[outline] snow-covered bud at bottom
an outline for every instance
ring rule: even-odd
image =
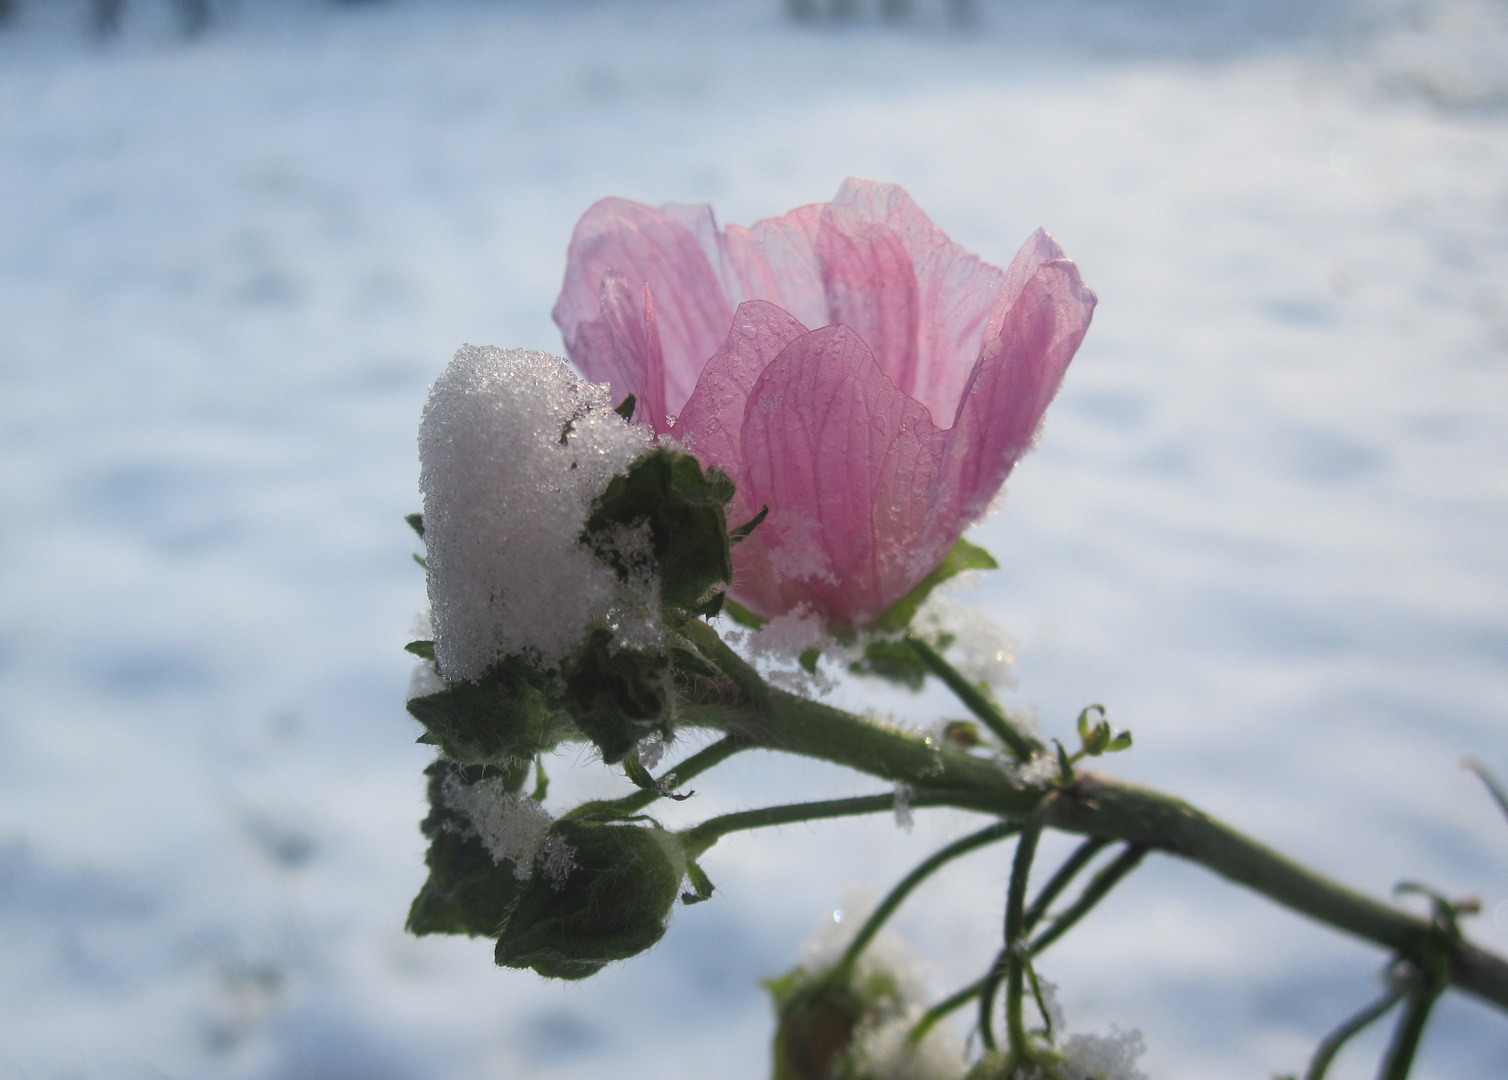
[[[539,866],[527,881],[507,917],[496,947],[495,962],[505,967],[530,968],[548,978],[585,979],[612,962],[633,956],[660,941],[686,869],[685,856],[677,836],[656,826],[593,823],[568,819],[554,823],[546,849],[569,852],[568,868]]]
[[[516,798],[529,772],[529,762],[522,761],[503,768],[464,768],[441,757],[426,769],[430,810],[420,827],[430,844],[425,860],[430,874],[411,907],[406,928],[416,935],[443,933],[485,937],[497,933],[521,888],[515,861],[500,856],[489,848],[488,835],[479,830],[472,816],[484,798],[502,805]]]
[[[803,963],[783,976],[765,982],[777,1009],[777,1028],[774,1045],[775,1080],[960,1080],[966,1068],[963,1051],[949,1025],[935,1025],[918,1044],[906,1038],[923,1011],[924,975],[919,965],[899,937],[883,930],[860,955],[852,969],[840,973],[839,964],[863,918],[836,918],[803,946]],[[861,915],[864,904],[847,904],[850,915]]]

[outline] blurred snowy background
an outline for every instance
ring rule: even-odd
[[[1493,0],[980,0],[973,26],[950,28],[943,0],[916,0],[909,24],[792,22],[776,0],[239,0],[186,42],[168,0],[130,0],[111,41],[90,34],[85,0],[13,0],[0,56],[0,1080],[186,1078],[241,1080],[754,1079],[767,1075],[768,1009],[756,979],[782,970],[855,883],[878,891],[970,819],[924,812],[911,834],[879,819],[726,840],[706,862],[722,895],[678,916],[660,948],[579,986],[493,969],[486,942],[406,938],[401,923],[421,878],[422,748],[401,706],[410,663],[401,649],[424,594],[403,514],[417,508],[415,430],[426,387],[461,342],[561,349],[549,317],[573,221],[598,196],[714,203],[723,221],[746,222],[831,196],[847,174],[902,183],[951,236],[998,264],[1040,223],[1056,235],[1103,299],[1093,329],[1003,510],[971,534],[1004,564],[974,595],[1020,643],[1013,706],[1036,708],[1050,734],[1095,700],[1138,739],[1111,771],[1167,788],[1350,883],[1381,895],[1402,877],[1484,897],[1474,936],[1508,950],[1508,828],[1457,759],[1468,752],[1508,771],[1508,7]],[[1166,858],[1155,858],[1043,963],[1077,1028],[1142,1027],[1150,1074],[1170,1080],[1257,1078],[1300,1067],[1321,1034],[1367,997],[1384,957]],[[897,925],[933,968],[939,995],[973,978],[996,948],[1008,853],[975,855],[912,899]],[[681,815],[884,787],[826,769],[748,755],[705,777]],[[1508,1018],[1452,995],[1427,1034],[1419,1078],[1493,1080],[1506,1073]],[[847,685],[837,699],[930,721],[945,700],[887,698]],[[559,801],[615,785],[599,767],[557,760]],[[1370,1077],[1376,1057],[1356,1052],[1332,1075]]]

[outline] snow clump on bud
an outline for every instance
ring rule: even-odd
[[[590,623],[607,615],[620,589],[616,573],[579,542],[595,499],[650,445],[650,428],[629,423],[611,409],[608,387],[585,382],[560,359],[540,352],[464,346],[433,386],[421,421],[419,442],[429,589],[438,672],[448,681],[475,679],[505,657],[517,654],[544,668],[556,667],[581,642]]]

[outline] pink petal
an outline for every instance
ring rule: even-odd
[[[599,325],[606,329],[614,385],[631,383],[640,387],[635,393],[638,399],[633,419],[650,424],[658,435],[670,429],[666,416],[663,356],[652,292],[647,283],[636,293],[622,274],[611,270],[602,280],[600,292],[601,319]]]
[[[688,398],[704,363],[726,335],[733,306],[724,295],[717,275],[694,234],[672,214],[619,198],[607,198],[593,205],[578,223],[569,248],[564,286],[552,315],[562,331],[571,360],[588,379],[611,382],[616,398],[631,393],[643,398],[662,391],[666,410],[673,412]],[[660,303],[658,313],[664,372],[655,391],[648,391],[646,369],[635,366],[623,371],[619,363],[639,364],[637,357],[613,355],[610,336],[600,326],[603,279],[614,270],[621,276],[628,292],[638,296],[646,284]]]
[[[985,346],[971,374],[948,438],[944,505],[939,508],[942,519],[959,523],[960,530],[986,509],[1018,459],[1028,451],[1048,405],[1057,392],[1067,366],[1087,331],[1096,302],[1095,294],[1084,286],[1074,263],[1061,259],[1039,265],[1002,319],[999,335]]]
[[[828,205],[822,212],[817,247],[831,322],[848,326],[864,341],[893,385],[904,393],[911,394],[917,378],[918,281],[902,238],[888,227],[870,221],[847,207]]]
[[[938,561],[954,537],[942,537],[930,525],[940,472],[941,440],[925,409],[893,386],[857,333],[839,325],[807,333],[786,347],[761,375],[747,401],[742,432],[745,484],[752,505],[768,504],[771,515],[749,540],[735,549],[734,596],[761,613],[777,615],[805,602],[832,624],[860,625],[880,615]]]
[[[822,206],[815,204],[798,208],[779,218],[765,219],[748,228],[731,224],[726,230],[727,251],[734,268],[740,298],[766,300],[783,308],[806,326],[815,327],[828,325],[831,321],[822,272],[816,249]]]
[[[735,507],[730,509],[730,517],[738,525],[759,510],[759,504],[747,507],[742,479],[744,474],[741,436],[747,399],[764,369],[793,341],[807,332],[807,328],[781,308],[763,301],[751,301],[740,305],[734,315],[727,339],[707,363],[693,393],[678,417],[672,434],[694,452],[704,466],[716,465],[729,475],[739,488]]]
[[[843,185],[833,203],[831,214],[841,208],[846,215],[874,223],[893,232],[909,257],[917,284],[916,315],[916,364],[913,378],[897,381],[897,386],[927,406],[940,425],[953,415],[969,376],[969,366],[986,338],[986,323],[1008,277],[997,268],[987,264],[948,238],[900,187],[850,178]]]

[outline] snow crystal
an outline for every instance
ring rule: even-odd
[[[1061,1047],[1068,1075],[1078,1080],[1147,1080],[1146,1074],[1135,1067],[1136,1060],[1146,1051],[1140,1030],[1122,1031],[1112,1026],[1110,1034],[1103,1036],[1076,1034],[1063,1041]]]
[[[528,877],[537,856],[543,849],[545,874],[553,881],[560,881],[569,869],[570,853],[564,844],[549,832],[553,819],[540,803],[529,797],[506,791],[500,778],[485,779],[469,785],[462,783],[454,773],[443,780],[441,791],[444,805],[467,818],[476,834],[495,862],[512,861],[515,875],[521,880]]]
[[[521,654],[546,667],[557,665],[581,639],[589,622],[608,613],[619,593],[618,575],[578,542],[593,501],[649,444],[649,428],[627,423],[611,409],[608,387],[583,382],[561,359],[538,352],[464,346],[432,387],[421,423],[419,436],[428,579],[438,669],[448,680],[476,678],[505,655]]]
[[[819,664],[814,671],[809,671],[800,664],[800,657],[809,650],[816,650],[824,656],[832,658],[843,668],[856,657],[828,633],[821,619],[804,604],[799,604],[791,611],[771,619],[760,630],[749,632],[733,630],[724,634],[725,640],[740,648],[770,684],[795,693],[822,695],[830,693],[838,685],[836,679]]]
[[[1135,1068],[1135,1062],[1146,1050],[1140,1030],[1122,1031],[1114,1025],[1107,1036],[1080,1034],[1061,1037],[1066,1025],[1063,1011],[1058,1001],[1055,984],[1039,976],[1038,985],[1049,1023],[1064,1059],[1065,1075],[1072,1080],[1146,1080],[1145,1074]]]
[[[640,763],[646,770],[652,770],[660,763],[669,747],[669,743],[657,734],[646,738],[639,743],[637,748]]]
[[[914,788],[907,783],[898,781],[894,787],[894,815],[897,826],[910,833],[914,823],[911,802],[915,794]]]
[[[963,1076],[967,1067],[962,1044],[950,1024],[935,1024],[919,1044],[912,1045],[906,1037],[921,1013],[921,1009],[910,1009],[879,1024],[861,1026],[855,1035],[849,1057],[863,1063],[859,1073],[869,1080],[955,1080]]]

